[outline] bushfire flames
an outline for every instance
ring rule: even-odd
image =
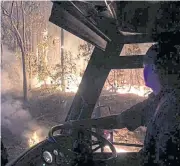
[[[28,143],[30,148],[31,147],[35,145],[41,141],[39,136],[38,136],[37,132],[35,132],[31,135],[33,136],[29,139]]]
[[[143,97],[147,97],[148,95],[151,91],[150,89],[145,86],[142,85],[140,86],[126,84],[121,87],[115,87],[116,91],[116,93],[121,94],[133,94]],[[71,74],[72,75],[68,75],[67,77],[65,85],[66,85],[65,90],[65,92],[69,92],[76,93],[78,89],[78,87],[82,79],[82,77],[73,75]],[[58,86],[55,82],[54,84],[53,82],[49,77],[46,82],[46,85],[56,84],[59,88],[60,90],[61,88],[61,83],[58,84]],[[113,87],[106,85],[105,90],[112,92],[111,88]],[[43,86],[43,82],[41,82],[36,85],[36,88]]]
[[[123,152],[127,152],[127,151],[123,149],[118,147],[119,146],[114,145],[114,146],[116,150],[116,152],[120,153]],[[105,146],[104,151],[107,152],[111,152],[110,148],[108,147],[110,146]]]
[[[118,87],[114,87],[115,90],[116,88],[116,93],[121,94],[133,94],[143,97],[147,97],[148,95],[151,91],[150,89],[143,85],[137,85],[139,86],[135,85],[125,84],[125,85]],[[67,81],[67,85],[65,91],[68,92],[72,92],[76,93],[78,89],[78,87],[82,79],[82,77],[74,75],[69,75]],[[112,91],[111,86],[105,83],[104,89],[110,91]]]
[[[131,86],[127,84],[122,87],[116,88],[116,93],[119,94],[133,94],[143,97],[147,97],[147,95],[152,91],[148,89],[144,86]],[[72,79],[72,76],[67,79],[68,80],[67,82],[67,86],[65,90],[67,92],[72,92],[76,93],[78,89],[78,85],[80,84],[82,78],[81,77],[77,77],[76,80],[76,84],[73,80],[75,80],[76,79]],[[40,142],[43,139],[40,139],[40,136],[36,133],[38,132],[34,132],[28,142],[29,146],[30,147],[31,147]],[[116,146],[115,147],[117,152],[125,152],[127,151]],[[107,147],[105,147],[106,151],[107,151],[111,150]],[[106,89],[109,89],[109,87],[107,88],[106,86]],[[76,77],[75,75],[74,77]]]
[[[132,94],[133,94],[143,97],[147,97],[147,96],[151,90],[146,88],[145,86],[141,86],[137,87],[135,86],[131,86],[131,88],[128,87],[130,86],[124,86],[123,88],[119,88],[117,91],[117,93],[122,94],[129,94],[127,93]]]
[[[133,94],[143,97],[147,97],[149,93],[150,92],[152,91],[145,86],[134,86],[136,85],[132,86],[127,84],[128,85],[125,85],[121,87],[115,88],[116,89],[116,93],[121,94]],[[76,83],[72,80],[76,80],[74,79],[70,79],[68,80],[68,84],[65,90],[67,92],[71,92],[76,93],[78,89],[78,85],[80,84],[82,78],[80,77],[78,77],[75,79],[79,81],[76,81]],[[106,89],[110,89],[110,87],[106,87],[105,89],[108,90]]]

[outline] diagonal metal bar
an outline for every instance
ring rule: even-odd
[[[112,43],[108,43],[107,47],[105,51],[105,52],[97,48],[95,48],[92,55],[88,65],[82,79],[81,83],[74,99],[67,118],[66,120],[75,120],[79,118],[82,119],[86,118],[90,118],[94,109],[96,102],[98,99],[100,95],[102,89],[110,71],[110,69],[106,67],[105,63],[109,58],[119,56],[120,53],[123,47],[123,45],[121,45],[111,42]]]

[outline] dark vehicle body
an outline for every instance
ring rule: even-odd
[[[8,156],[7,151],[1,139],[1,165],[4,166],[8,163]]]

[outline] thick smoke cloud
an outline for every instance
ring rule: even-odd
[[[26,138],[31,134],[28,134],[36,130],[40,129],[40,128],[37,123],[33,119],[28,109],[24,107],[23,102],[21,99],[22,95],[22,80],[21,61],[16,58],[14,53],[8,50],[7,47],[3,47],[3,56],[2,60],[1,77],[1,125],[2,129],[5,128],[9,130],[13,135],[22,137],[22,139]],[[2,137],[8,137],[7,133],[2,133]]]
[[[10,52],[6,46],[3,46],[2,64],[1,71],[1,93],[3,94],[7,94],[9,92],[20,92],[22,85],[22,76],[20,62],[16,57],[14,53]]]
[[[23,130],[26,128],[28,128],[28,126],[27,122],[31,121],[31,116],[28,111],[28,110],[23,109],[23,106],[21,101],[14,99],[10,96],[9,95],[4,97],[3,97],[1,105],[1,109],[2,113],[1,112],[2,122],[2,126],[6,127],[7,128],[14,134],[22,134]]]

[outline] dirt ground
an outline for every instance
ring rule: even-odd
[[[26,103],[26,108],[28,108],[33,120],[35,120],[38,125],[43,127],[47,129],[44,135],[46,135],[49,128],[55,125],[64,121],[67,115],[67,113],[73,100],[74,94],[68,93],[57,93],[46,90],[46,91],[37,89],[31,92],[30,100],[29,101],[27,105]],[[127,109],[139,102],[143,101],[145,98],[130,94],[124,95],[126,94],[116,94],[116,95],[108,93],[101,94],[99,101],[101,105],[107,105],[111,107],[111,109],[110,113],[113,114],[117,114],[122,112],[122,111]],[[2,127],[2,138],[7,149],[9,154],[9,158],[10,160],[16,157],[26,149],[28,148],[27,142],[28,140],[27,139],[23,139],[19,135],[15,135],[10,132],[7,128]],[[136,135],[132,132],[128,132],[126,129],[122,129],[117,133],[115,137],[116,141],[122,142],[135,143],[142,143],[143,141],[144,133],[141,140],[137,135]],[[102,116],[106,116],[110,114],[105,110],[102,114]]]

